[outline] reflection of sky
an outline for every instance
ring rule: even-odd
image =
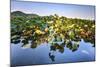
[[[48,44],[43,44],[34,49],[27,48],[23,49],[20,47],[22,45],[20,44],[17,45],[11,44],[11,64],[20,65],[28,65],[32,64],[30,65],[35,64],[42,64],[57,63],[65,63],[72,62],[87,61],[94,61],[95,59],[95,48],[90,45],[92,44],[88,43],[85,43],[83,40],[82,42],[81,40],[80,45],[77,51],[73,52],[67,48],[65,47],[64,53],[57,52],[59,51],[54,52],[55,58],[55,62],[52,62],[51,59],[50,60],[48,53],[49,55],[50,49],[50,44],[46,45]]]
[[[85,6],[79,5],[65,4],[58,4],[44,3],[30,2],[25,2],[11,1],[11,11],[22,11],[26,13],[35,13],[41,15],[46,15],[57,14],[61,16],[65,16],[75,18],[75,17],[79,18],[88,19],[95,19],[95,7],[94,6],[84,5]]]

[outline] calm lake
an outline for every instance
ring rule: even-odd
[[[93,45],[91,43],[87,43],[83,41],[85,40],[81,40],[80,45],[77,51],[73,52],[69,49],[65,47],[64,46],[64,51],[65,52],[61,53],[58,51],[50,51],[50,44],[45,43],[40,45],[35,48],[29,48],[21,47],[21,44],[23,43],[16,44],[12,44],[11,42],[11,65],[14,66],[30,65],[46,64],[50,64],[53,63],[51,64],[60,63],[64,63],[77,62],[90,61],[94,61],[95,59],[95,48],[91,46]]]

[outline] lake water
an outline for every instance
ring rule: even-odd
[[[48,64],[63,63],[77,62],[90,61],[94,61],[95,59],[95,48],[91,46],[91,45],[90,43],[86,43],[82,40],[80,43],[80,45],[77,51],[73,52],[67,48],[65,47],[64,46],[64,51],[65,52],[61,53],[58,51],[50,51],[50,44],[45,43],[38,46],[38,47],[31,49],[33,48],[25,48],[21,47],[21,43],[17,44],[11,44],[11,65],[14,66],[18,66],[33,65]],[[49,53],[53,53],[52,54],[51,56],[55,59],[54,60],[53,62],[49,55]]]

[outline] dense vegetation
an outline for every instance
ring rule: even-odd
[[[39,45],[41,45],[41,43],[47,43],[51,44],[51,45],[50,49],[54,51],[59,50],[59,52],[63,53],[64,51],[64,47],[66,47],[73,51],[76,51],[78,49],[80,41],[83,39],[86,43],[87,42],[91,43],[94,48],[95,46],[95,21],[93,20],[89,20],[81,19],[73,18],[75,19],[65,17],[63,16],[59,17],[57,14],[48,16],[41,16],[34,14],[26,14],[22,12],[18,11],[14,12],[12,12],[11,15],[11,43],[12,43],[16,44],[21,42],[22,43],[23,43],[22,47],[23,47],[28,44],[31,43],[30,49],[31,48],[35,48]]]

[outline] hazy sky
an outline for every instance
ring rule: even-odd
[[[61,4],[47,3],[33,2],[29,2],[15,1],[11,1],[11,11],[21,11],[25,13],[33,13],[34,15],[34,13],[42,16],[46,15],[50,15],[57,14],[60,16],[64,16],[74,18],[90,19],[95,19],[95,6],[84,5],[80,5],[66,4]]]

